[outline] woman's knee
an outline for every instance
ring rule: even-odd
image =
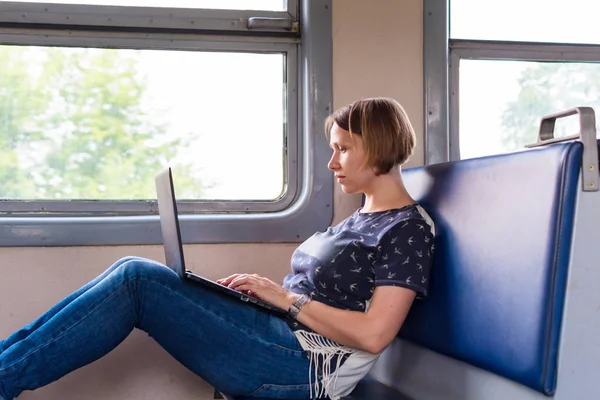
[[[139,257],[125,257],[118,267],[118,271],[127,277],[135,279],[152,277],[154,278],[162,276],[169,277],[174,274],[172,270],[156,261]]]
[[[115,262],[110,266],[100,275],[96,278],[101,280],[112,274],[113,272],[124,264],[131,261],[136,260],[143,260],[142,258],[134,256],[128,256],[120,259]]]
[[[117,267],[121,265],[130,261],[140,260],[141,261],[150,261],[146,259],[141,257],[135,256],[125,256],[116,261],[113,265],[113,267]]]

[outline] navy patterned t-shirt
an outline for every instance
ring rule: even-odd
[[[337,308],[358,311],[365,311],[376,287],[387,285],[405,287],[416,291],[418,298],[426,298],[428,291],[429,277],[434,249],[435,228],[432,220],[417,203],[398,209],[394,209],[380,212],[362,213],[358,210],[349,217],[334,227],[330,227],[324,232],[316,233],[296,249],[291,259],[292,273],[285,277],[283,286],[290,291],[309,294],[313,299]],[[292,329],[308,329],[295,321],[289,320]]]

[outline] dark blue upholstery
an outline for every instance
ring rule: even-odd
[[[399,336],[432,350],[488,370],[548,395],[555,392],[559,340],[574,214],[582,152],[582,143],[568,142],[516,153],[410,169],[404,172],[407,188],[431,215],[437,224],[436,252],[429,299],[415,304]]]

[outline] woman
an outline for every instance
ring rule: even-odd
[[[333,154],[328,165],[345,193],[364,193],[366,203],[348,218],[325,232],[318,232],[297,248],[291,259],[292,272],[284,279],[283,286],[259,275],[237,274],[221,279],[219,283],[255,296],[290,312],[283,318],[181,279],[168,268],[154,261],[135,257],[122,258],[97,278],[69,296],[32,323],[0,342],[0,399],[11,400],[24,391],[41,387],[105,355],[127,337],[134,327],[144,330],[180,362],[222,392],[237,396],[285,399],[327,398],[338,399],[351,391],[397,334],[415,298],[426,298],[434,245],[435,226],[428,215],[407,193],[401,177],[401,166],[413,152],[416,137],[402,106],[392,99],[375,98],[358,101],[337,111],[326,119],[325,129]]]

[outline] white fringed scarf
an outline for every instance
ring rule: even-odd
[[[340,396],[334,397],[334,391],[340,367],[345,355],[354,353],[355,350],[338,344],[316,333],[300,330],[294,332],[302,348],[309,353],[310,366],[309,373],[310,398],[320,398],[325,393],[331,400],[337,400]],[[331,361],[337,354],[338,357],[335,369],[332,374],[331,367]],[[319,358],[322,358],[322,369],[318,372],[319,362]],[[319,373],[321,371],[322,381],[319,383]],[[313,397],[313,387],[314,385],[315,397]]]

